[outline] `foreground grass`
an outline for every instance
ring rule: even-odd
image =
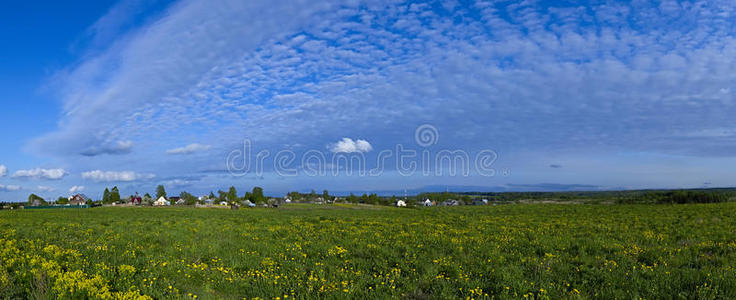
[[[599,298],[736,298],[736,203],[704,205],[519,205],[414,209],[379,208],[361,209],[351,206],[292,206],[281,209],[243,209],[239,210],[178,208],[103,208],[68,210],[0,211],[0,298],[133,298],[147,296],[155,298],[325,298],[332,299],[355,298]]]

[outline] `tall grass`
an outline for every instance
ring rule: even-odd
[[[732,203],[667,206],[649,205],[510,205],[490,207],[446,207],[406,209],[354,206],[319,206],[295,205],[277,209],[244,209],[238,210],[179,208],[104,208],[69,210],[1,211],[0,218],[0,298],[98,298],[194,298],[203,299],[268,298],[323,298],[327,299],[364,298],[558,298],[736,298],[736,204]]]

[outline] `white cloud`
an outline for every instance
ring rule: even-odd
[[[40,179],[57,180],[61,179],[68,174],[66,172],[64,169],[46,169],[37,168],[29,170],[19,170],[14,173],[12,177],[19,178],[27,178]]]
[[[16,185],[0,185],[0,191],[18,191],[22,188]]]
[[[343,139],[334,144],[331,145],[330,150],[335,153],[362,153],[371,151],[373,149],[371,145],[368,141],[360,139],[354,140],[350,138],[343,138]]]
[[[118,181],[127,182],[140,180],[151,179],[156,176],[153,174],[142,174],[131,171],[122,171],[118,172],[114,171],[107,171],[95,170],[82,173],[82,178],[99,182],[111,182]]]
[[[105,154],[116,155],[128,154],[132,151],[133,143],[132,141],[116,141],[118,142],[108,143],[103,142],[98,145],[94,145],[89,147],[81,152],[79,154],[86,156],[96,156]]]
[[[0,165],[0,177],[5,177],[3,176],[7,175],[7,167],[4,165]]]
[[[43,192],[51,192],[55,190],[55,188],[47,186],[38,186],[37,189],[38,191]]]
[[[175,180],[170,180],[166,182],[165,183],[166,186],[178,187],[182,187],[191,185],[191,182],[186,180],[178,179],[173,179]]]
[[[203,152],[208,150],[211,149],[211,145],[204,145],[198,144],[194,143],[196,144],[191,144],[184,147],[167,150],[166,153],[169,154],[177,155],[182,154],[191,154],[197,152]]]
[[[83,186],[74,186],[69,189],[69,193],[73,194],[76,193],[83,191],[84,191],[85,187]]]

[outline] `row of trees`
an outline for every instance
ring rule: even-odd
[[[374,193],[370,194],[362,194],[361,196],[357,196],[352,193],[346,198],[346,202],[355,204],[359,203],[377,205],[393,205],[398,199],[394,196],[389,198],[381,197]]]
[[[522,200],[583,200],[589,203],[607,203],[632,204],[636,203],[640,204],[697,203],[713,203],[731,201],[736,200],[736,189],[730,188],[715,188],[713,189],[666,190],[632,190],[610,191],[577,191],[555,192],[500,192],[478,193],[462,193],[469,196],[488,198],[490,201],[507,202]]]
[[[678,190],[675,191],[655,191],[642,194],[641,196],[632,198],[632,203],[647,203],[670,204],[701,203],[717,203],[729,201],[729,197],[725,193],[721,193],[710,191]]]
[[[218,190],[217,196],[211,191],[208,196],[209,199],[221,202],[235,203],[247,200],[253,203],[263,203],[267,200],[261,187],[254,187],[251,192],[246,192],[244,196],[240,197],[237,190],[233,185],[226,191]],[[196,204],[199,198],[190,193],[184,191],[180,193],[179,198],[185,201],[185,204],[190,205]],[[156,191],[156,198],[162,197],[167,198],[167,194],[164,185],[158,185]]]
[[[344,202],[356,204],[360,203],[378,205],[392,205],[396,203],[397,199],[395,196],[387,197],[381,197],[374,193],[370,194],[363,194],[359,196],[352,193],[350,195],[344,198]],[[334,196],[329,194],[328,190],[323,190],[322,194],[318,194],[313,190],[309,193],[290,192],[286,196],[295,201],[305,201],[310,202],[318,200],[320,198],[326,201],[330,201],[335,198]]]
[[[103,193],[102,203],[105,204],[119,203],[121,199],[119,191],[117,187],[118,186],[114,186],[111,191],[106,188]]]
[[[241,197],[235,187],[231,186],[227,191],[217,190],[217,197],[214,192],[210,192],[208,198],[218,202],[238,203],[239,202],[249,201],[256,204],[266,203],[268,199],[264,194],[263,188],[255,186],[251,191],[247,192]],[[397,200],[395,196],[389,198],[381,197],[376,194],[365,194],[358,196],[351,193],[345,200],[347,203],[361,203],[379,205],[393,205]],[[286,196],[295,201],[315,201],[321,198],[326,202],[334,198],[326,189],[320,194],[313,190],[309,193],[291,192]],[[105,188],[101,201],[103,204],[109,204],[127,202],[127,198],[122,200],[118,187],[114,185],[113,189]],[[164,185],[158,185],[156,188],[156,198],[147,193],[141,198],[144,203],[150,204],[157,199],[163,197],[169,199]],[[183,190],[178,197],[184,201],[186,205],[195,205],[199,200],[199,198]],[[40,200],[43,205],[47,203],[44,199],[34,194],[30,194],[28,201],[30,205],[36,200]],[[68,199],[60,196],[55,203],[60,204],[64,204],[68,203]]]
[[[307,193],[291,192],[287,194],[287,197],[295,201],[315,201],[319,199],[317,198],[321,198],[326,201],[331,198],[328,191],[327,190],[323,190],[322,194],[318,194],[315,190],[311,190],[311,192]]]
[[[208,198],[213,200],[231,202],[229,203],[248,200],[254,203],[266,202],[266,198],[261,187],[254,187],[252,192],[247,192],[244,197],[239,197],[235,187],[231,186],[227,192],[220,190],[217,197],[212,191],[209,195]],[[111,189],[105,188],[101,202],[104,204],[121,203],[121,198],[119,190],[116,186]],[[147,193],[142,198],[142,202],[150,203],[162,197],[166,199],[169,198],[165,188],[163,185],[158,185],[155,192],[156,198]],[[186,205],[193,205],[197,203],[199,199],[198,197],[188,192],[184,191],[180,193],[179,198],[184,200]],[[58,199],[61,201],[62,197]]]
[[[252,203],[266,203],[267,199],[261,187],[254,187],[250,192],[246,192],[243,197],[239,197],[237,190],[234,186],[231,186],[227,192],[218,189],[218,195],[215,199],[214,193],[210,193],[210,198],[225,202],[232,203],[244,201],[249,201]]]
[[[101,201],[104,204],[108,204],[117,203],[121,201],[120,192],[119,194],[119,189],[115,186],[110,190],[107,188],[104,190],[103,197]],[[30,194],[28,198],[28,205],[32,204],[38,200],[42,205],[46,205],[49,203],[45,199],[35,194]],[[54,203],[62,205],[69,203],[69,198],[59,196]]]
[[[365,193],[359,196],[353,193],[341,200],[348,203],[359,204],[359,203],[377,205],[394,205],[397,200],[396,196],[386,197],[379,196],[375,193],[367,194]],[[334,195],[330,195],[328,191],[324,189],[321,194],[315,193],[317,191],[313,190],[309,193],[291,192],[287,194],[287,197],[294,201],[302,201],[311,202],[316,201],[320,198],[326,201],[331,201],[336,198]]]

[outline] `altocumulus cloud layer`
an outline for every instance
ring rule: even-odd
[[[581,152],[604,165],[613,165],[621,153],[643,153],[701,158],[730,156],[736,148],[736,131],[730,126],[736,88],[736,40],[734,36],[734,3],[730,1],[636,1],[568,5],[550,1],[487,1],[406,3],[397,1],[219,1],[179,1],[158,18],[118,37],[109,47],[93,49],[82,62],[59,73],[54,83],[63,102],[64,120],[57,130],[34,140],[30,146],[40,152],[74,160],[77,168],[136,168],[127,174],[99,170],[83,174],[82,178],[95,181],[132,181],[173,176],[196,170],[222,169],[225,154],[247,138],[263,148],[305,150],[309,148],[339,152],[361,152],[398,143],[412,144],[414,128],[425,123],[440,129],[440,146],[472,150],[495,148],[510,164],[518,153],[538,158],[540,172],[574,171],[576,165],[564,157],[542,158],[553,153]],[[167,154],[211,154],[193,159]],[[538,182],[548,182],[543,173],[531,173]],[[563,180],[584,183],[585,177],[567,177]],[[566,168],[549,167],[552,160],[563,163]],[[366,140],[340,140],[348,135]]]

